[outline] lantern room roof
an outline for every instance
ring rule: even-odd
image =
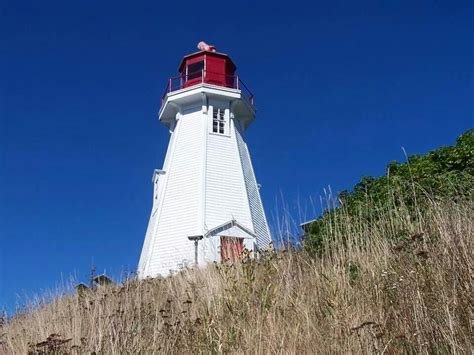
[[[207,55],[215,57],[224,58],[231,64],[233,65],[235,71],[236,67],[237,68],[235,64],[230,57],[226,54],[217,52],[203,51],[198,51],[184,56],[178,68],[178,72],[181,72],[187,60],[193,58],[198,57],[203,55]]]

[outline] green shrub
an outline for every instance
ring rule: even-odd
[[[338,227],[338,221],[352,217],[370,224],[377,223],[381,210],[391,210],[394,214],[403,204],[410,213],[404,218],[422,218],[424,205],[430,200],[464,200],[472,198],[474,190],[474,129],[470,129],[457,139],[457,143],[453,146],[439,148],[424,155],[414,155],[409,157],[407,163],[392,162],[387,166],[387,175],[376,178],[368,176],[364,177],[356,184],[351,192],[347,191],[340,192],[336,201],[337,207],[325,211],[322,216],[312,223],[309,234],[305,236],[304,245],[308,251],[319,254],[323,252],[328,244],[332,229]],[[386,236],[400,239],[406,235],[406,231],[400,230],[394,230]]]

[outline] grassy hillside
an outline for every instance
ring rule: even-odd
[[[247,261],[235,266],[215,265],[203,270],[188,270],[166,280],[128,281],[122,286],[108,287],[84,294],[58,297],[50,303],[35,302],[28,309],[0,326],[0,352],[11,353],[151,353],[244,352],[255,353],[375,352],[382,353],[417,352],[425,353],[468,352],[472,345],[473,233],[473,202],[433,201],[423,209],[423,218],[410,219],[404,205],[395,207],[392,212],[381,211],[374,225],[345,214],[340,216],[340,227],[331,229],[332,244],[329,252],[315,258],[304,252],[276,252],[256,261]],[[407,238],[395,244],[385,234],[394,228],[407,230]]]
[[[351,193],[340,194],[338,207],[330,209],[313,225],[304,250],[271,251],[257,260],[247,260],[235,265],[212,265],[202,270],[186,270],[171,278],[142,281],[130,280],[119,286],[109,286],[79,294],[59,295],[51,299],[34,301],[11,319],[0,319],[0,353],[22,354],[77,353],[113,354],[132,353],[382,353],[469,353],[473,347],[474,271],[474,200],[474,130],[461,137],[455,146],[440,149],[423,156],[409,158],[409,164],[391,163],[388,176],[376,179],[364,178]]]

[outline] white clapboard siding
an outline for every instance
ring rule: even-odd
[[[154,232],[155,237],[150,247],[150,256],[145,274],[152,276],[169,273],[169,271],[193,262],[194,258],[194,245],[188,240],[186,236],[201,234],[202,229],[198,222],[201,209],[200,205],[201,183],[201,173],[204,153],[200,141],[200,131],[204,120],[202,111],[198,108],[182,115],[177,124],[175,131],[176,137],[166,173],[166,183]]]
[[[170,156],[172,155],[175,140],[177,133],[174,125],[173,130],[170,130],[171,134],[170,140],[163,165],[164,175],[153,175],[153,202],[151,214],[146,233],[144,243],[139,261],[138,272],[139,275],[144,275],[152,255],[151,254],[150,246],[155,238],[155,233],[157,221],[158,211],[161,204],[167,177],[166,173],[169,167]]]
[[[234,219],[238,221],[249,229],[253,230],[252,222],[245,184],[243,171],[240,162],[240,156],[236,141],[233,121],[231,121],[229,126],[230,130],[230,135],[220,135],[210,133],[208,138],[207,153],[206,186],[205,220],[206,226],[209,229]],[[210,124],[212,124],[212,113],[210,115]]]
[[[257,246],[261,249],[268,247],[271,241],[271,237],[259,191],[250,158],[247,146],[243,138],[241,129],[239,128],[235,130],[237,143],[239,150],[242,168],[244,173],[244,177],[248,198],[248,203],[250,208],[254,231],[257,236]]]

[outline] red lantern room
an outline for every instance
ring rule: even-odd
[[[162,106],[168,96],[183,90],[190,90],[196,86],[218,86],[233,89],[252,106],[254,105],[253,95],[250,91],[236,74],[236,66],[228,55],[216,52],[215,47],[208,45],[201,41],[198,45],[200,51],[188,55],[183,58],[178,68],[179,76],[170,78],[164,94],[162,97]]]
[[[220,53],[207,51],[201,51],[185,56],[183,59],[178,69],[182,79],[182,86],[187,87],[201,83],[207,83],[227,87],[234,88],[234,76],[236,67],[228,55]]]

